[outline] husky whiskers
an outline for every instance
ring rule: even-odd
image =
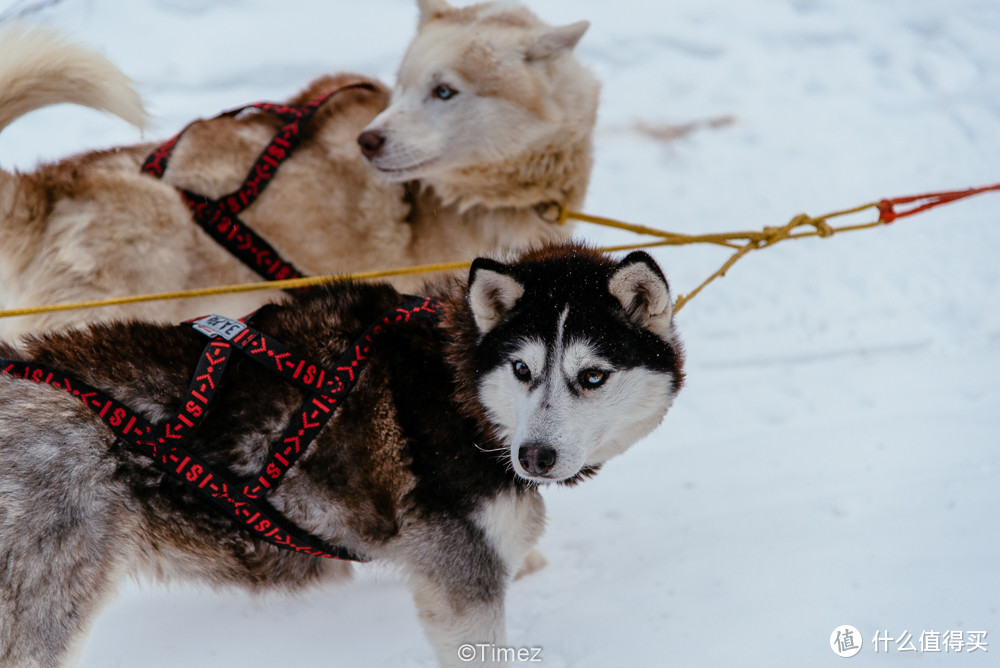
[[[441,0],[420,0],[417,35],[404,56],[394,90],[350,73],[319,78],[289,102],[300,106],[343,85],[365,83],[327,100],[311,120],[303,142],[240,218],[292,265],[309,275],[338,274],[469,259],[498,249],[566,239],[571,228],[555,224],[559,207],[580,208],[589,180],[599,84],[572,52],[587,24],[552,28],[517,3],[496,2],[456,8]],[[151,143],[80,155],[22,174],[0,170],[0,308],[13,308],[249,282],[260,278],[198,228],[177,189],[215,200],[235,191],[283,121],[269,112],[261,111],[194,122],[181,136],[160,180],[141,173],[142,163],[158,146]],[[0,33],[0,129],[23,114],[47,105],[70,102],[108,110],[138,125],[144,118],[141,105],[124,76],[100,55],[42,32],[13,28]],[[276,295],[247,294],[0,319],[0,334],[5,337],[124,316],[171,322],[209,312],[238,317]],[[396,278],[397,287],[416,290],[423,278]]]
[[[466,281],[448,280],[429,290],[438,320],[394,328],[370,354],[365,370],[281,481],[260,494],[285,524],[354,555],[394,564],[407,573],[420,618],[443,666],[461,665],[456,648],[468,643],[505,644],[504,598],[516,573],[540,566],[532,549],[542,532],[545,512],[538,484],[581,481],[653,429],[665,415],[683,380],[681,347],[672,322],[669,286],[652,258],[638,251],[619,260],[575,244],[528,251],[514,261],[476,260]],[[114,424],[38,371],[14,377],[15,367],[55,369],[125,405],[147,422],[167,421],[182,405],[207,340],[191,327],[132,323],[107,323],[0,347],[0,665],[50,668],[62,665],[120,576],[135,572],[229,586],[290,591],[343,573],[343,563],[283,550],[218,512],[195,478],[180,481],[108,425]],[[311,396],[251,361],[237,361],[220,371],[215,397],[184,446],[190,456],[226,470],[233,480],[254,481]],[[303,356],[332,371],[366,328],[404,301],[388,284],[343,284],[260,309],[245,324]]]

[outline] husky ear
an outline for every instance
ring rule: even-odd
[[[549,29],[538,37],[536,42],[527,50],[527,60],[540,60],[547,59],[574,48],[591,24],[587,21],[581,21],[568,25]]]
[[[672,299],[667,281],[662,272],[651,256],[641,251],[635,251],[626,256],[618,266],[609,281],[608,291],[621,303],[629,319],[636,324],[648,329],[662,338],[667,339],[672,336]]]
[[[504,316],[516,303],[524,293],[524,287],[512,276],[508,273],[505,265],[489,259],[479,258],[474,261],[470,270],[467,299],[480,334],[484,335],[494,328]]]
[[[446,0],[417,0],[419,15],[419,22],[422,23],[434,17],[445,13],[452,8]]]

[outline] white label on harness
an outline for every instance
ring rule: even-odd
[[[220,336],[227,340],[231,340],[247,327],[245,324],[237,320],[217,315],[210,315],[199,318],[191,323],[195,329],[211,337]]]

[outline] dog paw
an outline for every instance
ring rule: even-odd
[[[547,560],[543,554],[537,550],[532,550],[525,558],[518,572],[515,576],[515,580],[519,579],[543,569],[547,564]]]

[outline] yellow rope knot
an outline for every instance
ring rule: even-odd
[[[814,228],[816,234],[822,238],[826,238],[831,236],[835,233],[835,229],[827,222],[826,217],[819,217],[815,218],[803,213],[794,217],[786,226],[790,231],[795,228],[805,226],[810,226]]]
[[[759,238],[750,240],[758,248],[776,243],[788,237],[789,232],[792,228],[792,223],[781,227],[765,226]]]
[[[834,228],[824,219],[815,219],[810,221],[811,223],[816,229],[821,238],[827,238],[833,236],[835,232]]]

